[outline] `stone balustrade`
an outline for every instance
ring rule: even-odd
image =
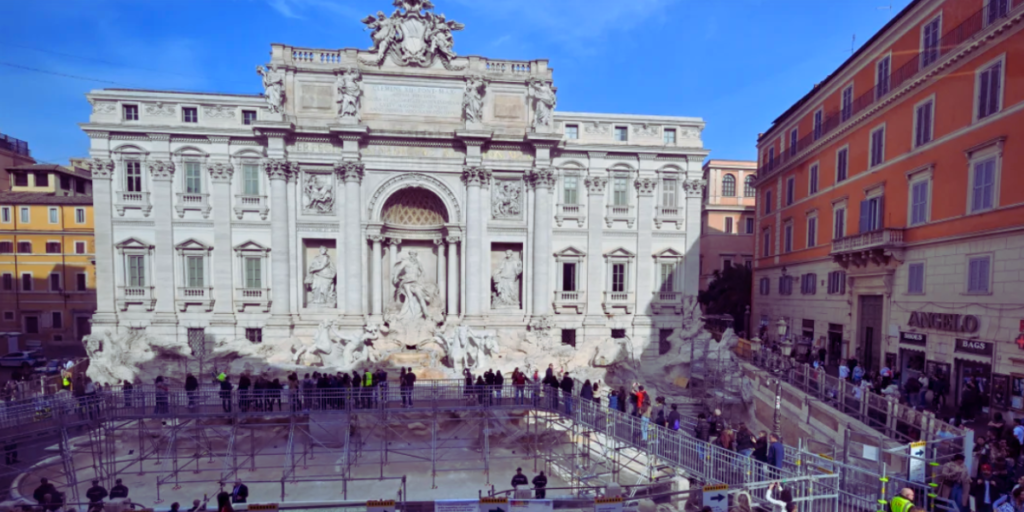
[[[586,217],[585,212],[585,206],[581,204],[558,204],[556,207],[556,217],[555,217],[558,227],[562,227],[565,220],[575,220],[579,228],[584,226]]]

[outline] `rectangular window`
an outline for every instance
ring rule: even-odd
[[[865,233],[881,229],[883,228],[884,220],[884,196],[877,196],[861,201],[860,206],[859,233]]]
[[[833,295],[837,294],[841,295],[845,293],[846,276],[844,271],[834,271],[829,273],[828,278],[828,293]]]
[[[723,231],[727,234],[732,234],[733,232],[733,218],[729,217],[725,217],[725,231]]]
[[[763,232],[762,241],[762,251],[763,257],[769,257],[771,254],[771,232],[770,228],[766,228]]]
[[[566,138],[570,140],[578,140],[579,136],[579,130],[578,125],[573,124],[571,125],[567,124],[565,127]]]
[[[14,247],[12,241],[0,241],[0,254],[9,254],[15,252],[13,251]]]
[[[784,247],[783,252],[788,253],[792,252],[793,232],[793,227],[792,223],[787,223],[784,228]]]
[[[813,136],[814,140],[818,140],[822,136],[823,118],[823,110],[819,110],[814,113],[813,126]]]
[[[995,183],[996,165],[996,156],[992,156],[973,164],[971,213],[988,210],[994,208]]]
[[[61,176],[60,179],[60,185],[61,189],[66,190],[70,190],[71,188],[72,179],[68,176]]]
[[[812,164],[809,169],[809,194],[814,194],[818,192],[819,172],[819,164]]]
[[[677,207],[677,181],[674,179],[665,179],[662,183],[662,205],[668,207]]]
[[[562,291],[577,291],[576,272],[576,263],[572,262],[564,262],[562,265]]]
[[[61,254],[61,242],[47,242],[45,248],[47,254]]]
[[[32,315],[30,316],[24,316],[25,328],[25,332],[28,334],[39,334],[39,317]]]
[[[661,281],[661,291],[666,292],[670,292],[674,291],[674,275],[675,265],[671,263],[663,263],[660,265]]]
[[[75,241],[74,244],[75,250],[75,254],[86,254],[87,250],[87,246],[86,242],[82,241]]]
[[[127,257],[128,263],[128,286],[133,287],[142,287],[146,286],[145,267],[144,256],[140,255],[131,255]]]
[[[75,208],[75,220],[76,224],[86,224],[86,212],[84,208]]]
[[[37,172],[34,174],[35,178],[35,187],[45,187],[49,186],[49,174],[44,172]]]
[[[15,313],[12,311],[4,311],[3,314],[3,320],[6,321],[13,321],[15,317]]]
[[[924,274],[925,264],[923,263],[912,263],[908,265],[908,283],[907,294],[924,294]]]
[[[48,208],[48,219],[50,224],[59,224],[59,213],[57,208]]]
[[[576,347],[576,329],[562,329],[560,334],[561,344]]]
[[[14,182],[14,186],[19,187],[28,187],[28,174],[23,172],[16,172],[12,173]]]
[[[753,234],[754,232],[754,218],[750,217],[749,217],[745,219],[746,227],[746,234]]]
[[[185,193],[197,194],[202,192],[202,177],[200,165],[198,162],[185,162]]]
[[[51,314],[51,327],[56,329],[63,328],[63,319],[62,312],[57,311],[53,311]]]
[[[126,121],[136,121],[139,119],[138,112],[138,105],[123,105],[122,109],[123,113],[123,119]]]
[[[204,258],[201,256],[189,256],[185,258],[186,260],[186,286],[192,288],[200,288],[204,286]]]
[[[11,223],[11,217],[12,219],[11,211],[11,207],[2,207],[0,210],[0,222],[5,223]]]
[[[817,217],[810,217],[807,221],[807,247],[809,248],[813,247],[817,245]]]
[[[243,122],[244,125],[252,125],[257,119],[257,111],[253,110],[242,110]]]
[[[852,116],[853,90],[853,86],[852,84],[843,89],[841,96],[841,121],[845,122]]]
[[[20,207],[20,219],[21,223],[26,224],[30,222],[30,209],[27,207]]]
[[[60,274],[56,273],[51,273],[49,276],[49,291],[61,291],[61,278]]]
[[[769,148],[768,157],[768,164],[769,170],[773,170],[775,166],[775,148],[773,147]]]
[[[2,276],[2,289],[5,291],[9,291],[13,290],[13,275],[9,273],[4,273]]]
[[[795,128],[790,131],[789,146],[789,152],[790,156],[794,156],[797,152],[798,138],[798,129]]]
[[[628,190],[628,178],[622,177],[615,177],[613,185],[613,204],[616,205],[623,206],[628,204],[628,198],[627,194]]]
[[[939,54],[939,50],[941,23],[941,17],[936,17],[922,27],[921,60],[921,67],[923,68],[938,60]]]
[[[666,144],[676,144],[676,129],[672,128],[665,128],[663,132],[663,142]]]
[[[33,291],[33,277],[31,273],[22,273],[22,291]]]
[[[77,273],[76,276],[76,291],[88,291],[87,280],[87,274],[83,273]]]
[[[772,209],[772,192],[770,189],[765,191],[765,197],[764,212],[766,215],[771,213]]]
[[[1007,15],[1009,8],[1009,0],[988,0],[986,12],[986,26],[996,22]]]
[[[885,127],[883,126],[871,132],[871,136],[870,143],[871,147],[870,156],[870,166],[873,167],[881,164],[884,162],[885,134]]]
[[[732,260],[730,259],[724,259],[723,262],[722,269],[723,271],[728,269],[731,268],[732,264]]]
[[[614,128],[614,141],[628,142],[628,127],[618,126]]]
[[[198,107],[182,107],[182,112],[183,122],[188,123],[198,123]]]
[[[246,328],[245,333],[246,339],[252,343],[262,343],[262,328]]]
[[[792,205],[795,199],[795,177],[788,177],[786,183],[786,206]]]
[[[998,62],[982,70],[978,75],[976,88],[977,92],[977,119],[982,119],[991,115],[997,112],[1001,109],[1001,74],[1002,62]]]
[[[254,164],[243,164],[242,168],[243,180],[243,195],[256,196],[260,194],[260,176],[258,166]]]
[[[845,237],[846,227],[845,217],[846,212],[846,208],[839,208],[834,210],[833,235],[833,240],[839,239]]]
[[[779,277],[779,295],[792,295],[792,283],[793,279],[792,276],[785,275]]]
[[[920,180],[911,183],[911,205],[910,226],[922,224],[928,221],[929,186],[929,180]]]
[[[573,205],[578,204],[578,188],[579,180],[578,176],[567,175],[563,179],[563,200],[564,204]]]
[[[762,277],[759,281],[759,295],[770,295],[770,279],[766,277]]]
[[[125,164],[125,191],[130,192],[142,192],[142,175],[141,162],[135,161],[127,161]]]
[[[915,128],[914,143],[915,147],[919,147],[924,145],[931,141],[933,137],[933,101],[930,100],[917,106],[915,110]]]
[[[625,292],[626,290],[625,280],[626,276],[625,273],[626,265],[623,263],[616,263],[612,265],[612,292]]]
[[[876,100],[887,94],[890,89],[891,60],[888,55],[877,62],[876,67]]]
[[[86,181],[82,179],[75,179],[75,192],[79,194],[86,194]]]
[[[255,257],[247,257],[244,262],[245,280],[245,287],[249,289],[258,289],[262,288],[262,259]]]
[[[836,164],[836,183],[841,182],[847,179],[848,175],[848,160],[849,150],[845,147],[837,151]]]
[[[990,289],[990,256],[977,257],[970,258],[968,268],[968,282],[967,289],[968,293],[989,293]]]
[[[816,294],[816,284],[817,280],[816,275],[817,274],[809,273],[801,276],[801,294],[808,295],[812,295]]]
[[[17,245],[18,245],[18,254],[32,254],[32,246],[31,242],[27,241],[19,241]]]

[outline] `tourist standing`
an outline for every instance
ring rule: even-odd
[[[98,505],[98,508],[102,509],[102,502],[109,494],[105,488],[101,486],[99,480],[92,480],[92,486],[86,491],[86,496],[89,501],[89,508],[92,509]]]
[[[122,380],[122,390],[124,397],[124,404],[126,408],[133,407],[133,389],[134,387],[130,380]]]
[[[246,503],[248,495],[248,490],[247,486],[243,484],[240,480],[237,480],[232,490],[231,495],[231,503]]]
[[[574,383],[568,372],[565,372],[560,385],[565,402],[565,408],[566,414],[571,415],[572,413],[572,395]]]
[[[678,411],[678,407],[676,404],[672,404],[670,414],[669,412],[667,420],[668,422],[668,428],[674,431],[678,431],[680,428],[681,417]]]
[[[399,374],[399,387],[401,398],[402,404],[402,408],[407,407],[408,402],[407,398],[406,381],[405,377],[406,375],[406,371],[404,367],[401,367]]]
[[[110,490],[109,497],[110,499],[127,498],[129,494],[129,489],[123,484],[121,479],[116,479],[114,487]]]
[[[417,377],[411,368],[412,367],[406,367],[406,376],[408,399],[408,403],[409,407],[413,407],[413,403],[415,384]]]
[[[783,467],[785,454],[785,449],[783,445],[776,434],[773,433],[769,435],[769,443],[767,453],[768,462],[774,469],[775,475],[771,478],[777,479]]]
[[[497,405],[500,406],[502,405],[502,394],[503,390],[504,378],[500,370],[495,373],[494,380],[494,387]]]
[[[155,380],[155,398],[156,402],[155,407],[155,414],[169,414],[169,387],[162,376],[158,376]]]
[[[517,468],[516,473],[513,477],[511,481],[512,489],[517,489],[519,485],[528,485],[528,480],[526,476],[522,472],[522,468]]]
[[[218,504],[217,508],[217,512],[233,512],[233,508],[231,505],[231,495],[226,492],[222,492],[217,495],[217,500]]]
[[[221,373],[218,377],[220,389],[220,395],[224,412],[232,412],[232,396],[231,398],[232,387],[229,377]]]
[[[518,367],[514,369],[512,379],[514,387],[514,401],[515,405],[525,405],[525,393],[526,377],[524,373],[520,372]]]
[[[546,497],[546,493],[545,489],[548,482],[547,478],[542,470],[538,475],[533,478],[532,482],[534,486],[536,499],[543,499]]]
[[[185,389],[188,400],[188,409],[193,410],[196,405],[196,396],[199,386],[197,378],[192,373],[188,373],[185,380]]]
[[[247,372],[245,372],[240,376],[238,387],[238,403],[240,411],[244,413],[248,411],[249,403],[249,395],[252,385],[251,380]]]

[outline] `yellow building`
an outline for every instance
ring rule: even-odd
[[[19,173],[31,174],[30,184],[7,192],[0,192],[0,333],[7,334],[7,347],[0,345],[0,351],[30,350],[41,347],[49,357],[67,357],[80,354],[82,350],[81,337],[90,333],[90,317],[96,309],[92,196],[81,191],[91,191],[91,182],[81,187],[76,180],[90,181],[87,171],[71,170],[57,166],[31,166],[30,171],[23,167],[8,169],[13,181]],[[62,187],[62,178],[65,183],[71,178],[69,187]],[[50,185],[41,186],[44,178]]]

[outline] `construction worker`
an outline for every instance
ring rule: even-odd
[[[913,489],[908,488],[904,488],[899,491],[899,493],[890,500],[890,512],[910,512],[914,505],[913,501],[915,496]]]

